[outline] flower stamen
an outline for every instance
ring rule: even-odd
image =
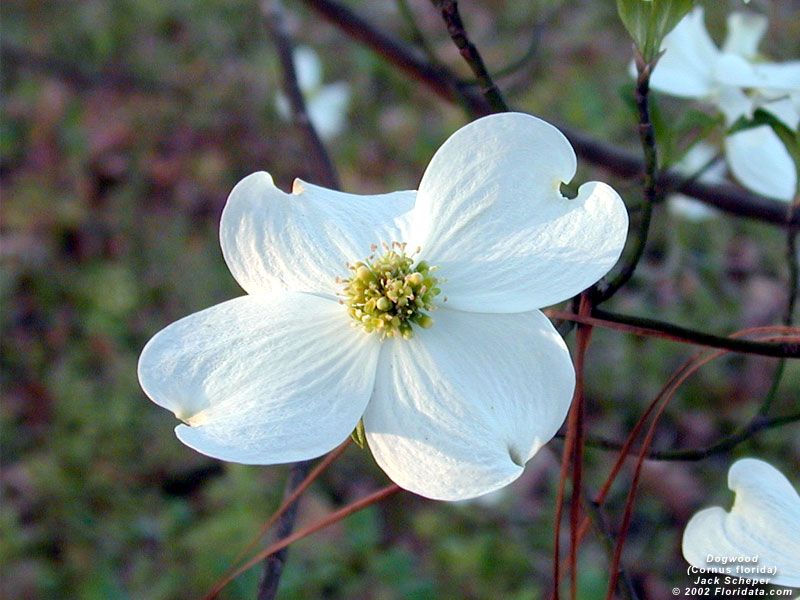
[[[383,244],[384,253],[376,258],[377,245],[371,247],[373,254],[363,261],[348,265],[351,277],[340,280],[344,287],[342,303],[347,306],[348,313],[354,321],[369,333],[378,333],[382,338],[399,336],[407,340],[413,336],[412,324],[426,329],[432,326],[434,320],[426,313],[435,309],[433,300],[441,291],[437,286],[439,280],[432,274],[436,269],[424,261],[415,262],[413,257],[419,252],[419,247],[412,254],[406,254],[406,244],[393,241],[392,245]]]

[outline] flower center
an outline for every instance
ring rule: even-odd
[[[394,241],[391,245],[383,244],[384,253],[376,258],[377,246],[372,246],[373,254],[366,259],[347,266],[351,277],[338,280],[344,286],[342,303],[346,306],[350,316],[369,333],[378,333],[382,338],[399,336],[407,340],[413,336],[413,325],[425,328],[432,327],[433,319],[425,312],[434,310],[433,300],[441,291],[437,286],[438,279],[431,274],[437,269],[422,261],[415,263],[414,256],[419,250],[409,255],[405,253],[406,245]]]

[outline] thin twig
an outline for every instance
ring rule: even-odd
[[[400,487],[395,484],[391,484],[330,514],[317,522],[278,541],[258,553],[242,566],[216,584],[212,590],[205,596],[203,600],[211,600],[216,599],[223,588],[235,578],[251,568],[267,556],[273,554],[299,540],[304,538],[341,520],[400,491]]]
[[[580,504],[582,496],[582,475],[585,432],[584,416],[585,410],[584,383],[585,361],[592,333],[592,326],[580,325],[577,329],[575,359],[576,383],[575,398],[573,402],[576,415],[575,422],[575,442],[573,446],[572,465],[572,489],[570,511],[570,533],[569,566],[571,570],[570,593],[571,600],[577,600],[577,558],[579,543],[577,535],[580,513]],[[587,294],[581,294],[578,312],[582,315],[588,315],[592,309],[591,301]]]
[[[665,450],[652,450],[647,453],[647,458],[651,460],[666,461],[682,461],[693,462],[705,459],[710,456],[727,452],[744,442],[752,438],[759,432],[800,422],[800,412],[777,417],[767,418],[757,415],[746,425],[708,446],[700,448]],[[587,435],[586,440],[586,446],[609,451],[620,451],[623,447],[623,443],[618,441],[598,436]],[[625,454],[631,455],[640,453],[641,448],[631,448]],[[565,434],[558,434],[554,437],[561,439],[565,438]]]
[[[466,31],[458,9],[458,4],[456,0],[432,0],[433,5],[440,11],[450,36],[460,53],[471,69],[476,79],[482,93],[493,112],[507,112],[509,108],[499,89],[493,81],[478,50],[470,40]]]
[[[786,310],[782,321],[787,327],[793,324],[795,306],[800,289],[800,269],[798,265],[798,259],[796,243],[797,232],[790,230],[787,234],[787,262],[789,271]],[[786,365],[785,359],[781,359],[775,371],[770,389],[758,412],[758,416],[765,416],[770,410],[776,398],[785,369]]]
[[[770,343],[738,338],[731,336],[719,336],[686,328],[657,320],[615,313],[594,308],[592,317],[585,317],[569,312],[550,309],[544,312],[550,317],[565,320],[569,320],[598,327],[631,333],[642,336],[653,337],[712,348],[717,348],[747,354],[751,354],[782,358],[800,358],[800,344],[791,338],[785,341]],[[785,329],[788,335],[800,334],[800,329],[792,326]]]
[[[630,432],[620,452],[605,481],[596,495],[593,501],[597,506],[602,506],[610,491],[612,485],[621,470],[633,444],[638,437],[640,432],[644,427],[649,417],[656,408],[660,400],[674,383],[679,375],[691,361],[691,359],[679,368],[664,385],[639,418]],[[578,530],[578,538],[582,539],[588,530],[590,519],[586,515]],[[554,584],[557,590],[560,580],[557,570]],[[564,444],[570,444],[570,439],[568,435]]]
[[[618,583],[619,573],[622,568],[622,554],[633,513],[634,504],[644,461],[650,445],[655,435],[656,427],[670,400],[681,384],[693,373],[705,363],[698,356],[697,367],[687,369],[674,385],[669,393],[665,394],[664,398],[654,415],[643,442],[641,451],[638,457],[625,505],[610,570],[610,574],[606,597],[606,600],[612,600]],[[723,351],[717,351],[716,355],[721,355]]]
[[[681,385],[692,375],[706,364],[727,353],[724,349],[711,352],[706,351],[696,355],[681,373],[664,395],[660,405],[655,411],[642,444],[637,460],[625,505],[622,519],[618,533],[618,538],[611,567],[610,581],[607,590],[606,600],[612,600],[621,567],[622,553],[632,517],[635,499],[643,465],[655,435],[658,424],[667,407],[676,394]]]
[[[624,325],[631,325],[660,332],[669,335],[674,339],[711,348],[717,348],[747,354],[754,354],[782,358],[800,358],[800,344],[796,341],[766,342],[714,335],[651,319],[609,312],[599,309],[595,309],[592,314],[601,319]],[[798,328],[788,328],[789,334],[797,332]]]
[[[396,0],[399,11],[409,28],[412,41],[425,55],[432,65],[441,65],[435,52],[428,42],[426,36],[420,28],[408,0]]]
[[[575,410],[573,405],[570,410],[568,418],[568,429],[565,438],[565,444],[562,452],[559,481],[556,497],[554,524],[553,559],[553,585],[554,585],[552,597],[555,600],[559,600],[560,595],[559,584],[561,580],[560,559],[561,552],[560,535],[566,485],[569,472],[570,458],[572,455],[575,442],[573,419],[572,414]]]
[[[635,49],[637,75],[637,84],[635,90],[635,102],[639,118],[638,129],[644,160],[643,202],[641,207],[639,228],[633,238],[634,246],[632,251],[617,274],[610,281],[605,277],[592,287],[591,291],[593,303],[597,305],[609,299],[630,280],[644,253],[651,223],[652,209],[657,196],[657,150],[653,125],[650,117],[649,100],[649,89],[650,75],[657,59],[647,64],[639,51]]]
[[[601,507],[584,494],[584,504],[587,508],[587,514],[591,519],[600,535],[609,554],[613,555],[615,540]],[[638,600],[638,595],[627,571],[621,568],[619,572],[619,577],[623,585],[620,586],[626,597],[630,600]]]
[[[371,25],[348,8],[332,0],[302,0],[305,4],[330,23],[355,40],[361,42],[414,79],[422,82],[438,95],[454,103],[464,102],[471,115],[487,115],[491,113],[491,109],[483,97],[473,89],[469,88],[445,68],[431,64],[418,52],[400,40]]]
[[[800,266],[798,263],[797,230],[789,230],[787,233],[787,262],[789,270],[788,293],[788,297],[786,310],[783,321],[785,325],[792,325],[794,317],[794,311],[796,307],[798,295],[800,294]]]
[[[282,573],[288,553],[288,546],[264,558],[264,569],[258,588],[257,596],[258,600],[273,600],[276,596]],[[285,490],[284,497],[289,498],[307,476],[312,465],[312,461],[300,461],[291,467]],[[279,540],[288,536],[292,533],[297,514],[298,503],[294,501],[279,518],[276,529],[276,536]]]
[[[785,358],[781,358],[776,368],[770,388],[758,410],[750,421],[708,447],[695,449],[684,449],[648,452],[647,458],[655,460],[698,461],[714,454],[726,452],[754,436],[759,431],[800,421],[800,413],[769,419],[765,417],[775,400],[785,368]],[[795,232],[788,232],[788,259],[790,272],[787,311],[784,321],[788,332],[795,329],[791,327],[793,308],[798,293],[797,286],[798,271],[795,245]],[[601,438],[589,438],[586,445],[612,450],[619,450],[623,445]]]
[[[567,433],[562,454],[559,483],[556,501],[553,553],[553,575],[554,587],[552,597],[556,600],[560,597],[559,585],[560,577],[560,534],[566,483],[571,467],[572,471],[572,488],[570,502],[570,529],[569,564],[571,576],[570,594],[573,600],[577,593],[577,555],[579,543],[577,535],[578,522],[580,515],[579,507],[582,494],[582,479],[584,424],[584,375],[585,357],[591,337],[592,326],[580,325],[576,337],[576,347],[574,366],[576,378],[574,394],[567,420]],[[579,297],[578,310],[583,317],[591,311],[591,305],[587,295],[583,294]]]
[[[304,97],[299,85],[293,58],[294,51],[291,39],[286,29],[284,14],[280,0],[263,0],[261,5],[266,24],[273,38],[283,73],[283,87],[290,104],[293,121],[302,131],[314,161],[319,184],[334,189],[339,189],[339,178],[333,163],[309,117]]]
[[[601,507],[609,495],[612,486],[628,457],[632,452],[633,445],[647,421],[665,397],[676,392],[680,385],[688,376],[687,371],[692,370],[691,372],[710,361],[727,353],[727,350],[719,350],[713,353],[699,353],[685,362],[669,379],[634,425],[618,454],[617,458],[609,474],[593,500]],[[786,331],[793,329],[781,326],[768,326],[766,327],[750,328],[735,333],[733,337],[756,336],[765,336],[766,341],[778,339],[786,335]],[[585,535],[590,524],[589,516],[583,518],[578,533],[578,538],[582,539]],[[558,585],[559,579],[554,584]]]
[[[294,50],[292,41],[287,31],[282,6],[280,0],[263,0],[261,7],[268,29],[273,37],[283,74],[283,87],[291,108],[294,123],[303,132],[306,143],[315,159],[316,172],[319,184],[335,189],[339,188],[339,179],[334,164],[313,124],[310,119],[303,94],[300,88],[293,58]],[[273,600],[276,595],[289,549],[285,547],[276,552],[265,557],[263,574],[259,584],[257,596],[258,600]],[[286,486],[285,496],[290,498],[306,477],[311,467],[311,461],[301,461],[292,466]],[[292,533],[297,512],[297,503],[293,502],[286,507],[280,516],[277,525],[277,537],[286,538]]]
[[[529,68],[532,61],[535,58],[540,47],[541,36],[544,25],[542,20],[538,20],[532,27],[530,35],[530,40],[526,49],[520,57],[499,68],[495,71],[493,76],[495,79],[504,78],[513,75],[522,69]]]
[[[257,534],[238,554],[232,561],[233,567],[226,572],[223,577],[227,576],[235,569],[235,565],[245,557],[249,551],[253,549],[267,532],[278,520],[300,497],[313,482],[332,464],[342,455],[352,442],[352,440],[349,436],[345,441],[336,448],[330,452],[316,465],[300,484],[296,486],[290,494],[284,498],[283,502],[262,527]]]
[[[333,0],[301,0],[311,9],[353,39],[365,45],[442,98],[456,104],[464,103],[472,117],[484,116],[492,112],[492,108],[483,96],[447,69],[432,65],[405,43],[375,27],[348,8]],[[761,196],[729,183],[713,184],[692,180],[674,170],[659,173],[657,187],[665,192],[676,191],[695,198],[728,213],[790,228],[800,228],[800,211],[782,202]],[[637,154],[603,142],[585,133],[557,124],[581,158],[618,176],[628,178],[639,177],[644,169],[644,162]]]

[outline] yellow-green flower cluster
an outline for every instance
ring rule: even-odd
[[[413,336],[412,324],[427,329],[433,324],[433,320],[426,312],[434,309],[433,299],[442,291],[437,287],[437,278],[431,273],[436,270],[424,261],[414,264],[413,253],[410,257],[405,251],[405,244],[395,242],[390,246],[384,245],[384,254],[376,258],[374,254],[364,260],[348,266],[352,276],[341,281],[344,286],[343,301],[351,317],[369,333],[375,332],[383,338],[399,336],[407,340]],[[377,250],[377,246],[372,247],[373,252]]]

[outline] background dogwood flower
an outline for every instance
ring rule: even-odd
[[[718,183],[725,180],[725,164],[721,159],[715,160],[718,151],[708,143],[700,142],[690,148],[679,162],[674,165],[677,171],[688,177],[692,177],[699,173],[698,180],[707,183]],[[716,212],[713,208],[695,199],[683,194],[673,194],[668,197],[669,202],[668,207],[671,212],[692,221],[701,221],[712,217]]]
[[[750,13],[732,13],[728,19],[728,34],[721,50],[715,45],[704,25],[702,7],[697,7],[683,19],[665,39],[661,49],[665,51],[654,70],[650,81],[652,88],[680,97],[699,99],[713,104],[723,113],[727,126],[731,127],[742,117],[751,118],[757,107],[767,111],[791,129],[796,131],[800,117],[800,61],[773,63],[759,60],[757,47],[767,28],[767,18]],[[791,200],[796,193],[797,171],[793,159],[780,139],[768,124],[733,132],[725,138],[725,154],[732,173],[743,185],[761,194],[783,200]]]
[[[139,379],[147,395],[186,422],[175,429],[180,441],[209,456],[242,463],[275,464],[316,457],[342,443],[362,418],[367,441],[377,463],[398,485],[429,498],[452,500],[474,497],[502,487],[521,475],[525,462],[558,431],[569,407],[575,376],[565,343],[538,308],[572,297],[605,274],[620,255],[627,232],[627,213],[616,191],[601,182],[583,184],[574,200],[562,197],[559,186],[573,178],[577,162],[570,143],[556,128],[530,115],[509,113],[485,117],[460,129],[434,154],[417,191],[406,191],[376,196],[360,196],[332,191],[296,180],[292,195],[280,191],[265,172],[244,178],[231,193],[221,220],[221,247],[230,271],[248,294],[186,317],[161,331],[147,345],[140,356]],[[420,303],[408,289],[426,281],[441,287],[442,294]],[[404,248],[420,248],[418,264],[410,268]],[[381,258],[363,259],[372,251],[385,244]],[[380,262],[396,265],[376,276]],[[344,283],[351,293],[339,302]]]
[[[322,85],[322,65],[316,52],[309,47],[301,46],[294,49],[293,60],[299,87],[304,97],[309,118],[322,139],[330,139],[341,133],[346,122],[346,117],[351,94],[349,85],[343,81]],[[276,107],[281,117],[287,120],[291,119],[291,108],[287,97],[281,92],[276,95],[275,101]]]
[[[707,562],[708,556],[741,557],[759,556],[756,566],[774,567],[778,570],[774,576],[754,573],[753,576],[768,579],[774,584],[800,588],[800,496],[783,474],[766,462],[746,457],[734,463],[728,472],[728,487],[737,495],[729,513],[720,507],[705,508],[691,518],[684,532],[682,544],[683,555],[690,564],[700,569],[713,570],[720,567],[719,563]]]

